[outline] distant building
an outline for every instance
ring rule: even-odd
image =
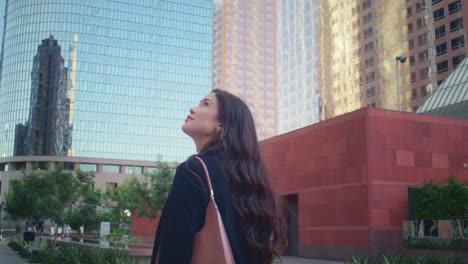
[[[402,111],[414,112],[457,66],[466,55],[467,27],[463,27],[463,21],[468,15],[468,10],[460,0],[450,1],[435,0],[431,1],[414,0],[402,1],[365,0],[358,1],[350,0],[339,1],[318,0],[277,0],[278,33],[277,52],[278,125],[279,133],[287,132],[365,107],[389,109],[395,110],[399,109],[397,91],[397,69],[399,74],[401,106]],[[398,62],[395,56],[406,56],[406,63]]]
[[[253,113],[259,140],[271,137],[277,134],[276,124],[277,120],[277,103],[275,62],[276,58],[276,5],[274,0],[257,1],[253,0],[234,1],[228,0],[216,0],[213,18],[213,54],[212,87],[226,90],[243,98]]]

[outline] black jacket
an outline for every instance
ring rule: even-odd
[[[151,264],[155,263],[156,257],[159,251],[159,264],[187,264],[191,262],[192,251],[195,235],[204,225],[206,210],[207,205],[209,201],[209,193],[203,169],[199,161],[191,157],[177,168],[172,188],[162,214],[155,238]],[[233,252],[236,264],[242,264],[247,263],[246,248],[247,250],[247,243],[241,229],[240,218],[232,203],[231,194],[231,186],[225,175],[220,167],[221,153],[216,151],[210,151],[199,156],[204,160],[208,169],[213,187],[216,202],[220,211]],[[199,175],[197,176],[190,172],[190,170]]]

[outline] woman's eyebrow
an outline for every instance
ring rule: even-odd
[[[207,101],[212,102],[212,100],[208,98],[204,98],[199,102],[202,102]]]

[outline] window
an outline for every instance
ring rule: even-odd
[[[432,0],[432,5],[434,5],[444,0]]]
[[[453,50],[455,50],[461,47],[464,47],[465,45],[464,36],[462,36],[464,35],[460,36],[456,38],[451,40],[452,51]]]
[[[436,46],[436,56],[439,56],[444,54],[447,53],[447,42],[446,44],[445,42],[441,44]]]
[[[371,82],[375,80],[375,73],[373,72],[371,72],[367,74],[366,77],[366,81],[367,83]]]
[[[411,99],[413,100],[417,99],[417,89],[412,89],[412,94]]]
[[[160,169],[156,167],[147,167],[147,173],[151,173],[158,172]]]
[[[354,39],[354,42],[359,42],[360,40],[360,33],[359,33],[355,35],[353,39]]]
[[[354,56],[359,57],[361,54],[361,50],[362,49],[358,48],[354,50],[353,53]]]
[[[408,47],[409,49],[413,49],[414,47],[414,40],[412,39],[411,38],[408,42]]]
[[[418,36],[418,46],[420,46],[426,44],[428,39],[427,37],[427,33],[425,33],[423,34]]]
[[[370,13],[366,14],[363,18],[363,24],[366,24],[372,21],[372,13]]]
[[[426,21],[424,17],[420,17],[422,18],[418,18],[417,21],[417,28],[419,29],[425,26],[426,26]]]
[[[411,17],[412,15],[412,9],[413,8],[409,7],[407,9],[407,17]]]
[[[370,98],[375,96],[376,94],[375,87],[376,86],[372,87],[366,91],[367,93],[367,98]]]
[[[427,95],[427,87],[426,86],[422,86],[420,89],[421,98],[422,97],[428,96]]]
[[[417,2],[416,5],[416,12],[418,12],[422,10],[424,10],[425,6],[425,1],[423,0],[421,0]]]
[[[353,7],[352,10],[352,14],[353,16],[357,14],[359,11],[359,6],[355,6],[357,7]]]
[[[415,56],[413,55],[409,57],[410,66],[414,65],[415,63]]]
[[[412,72],[411,75],[411,83],[417,82],[416,81],[416,77],[417,79],[416,72]]]
[[[444,8],[440,8],[433,12],[433,15],[434,21],[437,21],[443,18],[444,18]]]
[[[371,7],[371,0],[366,0],[364,1],[363,2],[363,10],[367,9],[367,8]]]
[[[374,48],[373,41],[370,42],[365,45],[365,53],[367,53],[373,51]]]
[[[373,32],[373,28],[371,27],[367,28],[364,32],[364,37],[367,38],[371,36],[372,36]]]
[[[140,166],[126,166],[126,174],[138,174],[136,175],[142,174],[142,167]]]
[[[445,72],[449,71],[448,70],[448,61],[446,60],[444,61],[443,61],[439,63],[437,63],[437,73],[439,74]]]
[[[427,61],[429,58],[429,50],[425,50],[421,52],[419,52],[419,62],[421,63]]]
[[[374,57],[372,56],[366,59],[365,60],[365,66],[366,68],[370,67],[374,65]]]
[[[114,173],[116,174],[120,173],[120,166],[118,165],[108,165],[106,164],[102,166],[102,172],[105,173]]]
[[[456,56],[452,58],[452,64],[454,69],[462,62],[465,57],[465,54],[461,54],[461,55]]]
[[[76,164],[69,162],[64,162],[63,164],[64,166],[64,170],[69,171],[73,171],[74,169],[74,165]]]
[[[453,32],[463,28],[463,18],[459,17],[461,18],[458,18],[450,22],[450,32]]]
[[[359,27],[359,19],[358,19],[352,23],[352,27],[355,28]]]
[[[407,25],[408,33],[414,32],[413,31],[413,25],[414,24],[410,23],[408,24]]]
[[[437,27],[435,30],[435,37],[436,39],[442,37],[446,35],[446,30],[445,25],[444,25]]]
[[[426,79],[429,77],[429,68],[427,67],[420,70],[420,78],[421,80]]]
[[[95,164],[90,164],[82,163],[84,164],[79,164],[79,169],[84,172],[96,172],[97,170],[97,165]]]
[[[461,2],[462,1],[459,0],[455,1],[449,4],[448,8],[449,10],[449,14],[452,14],[460,10],[461,10],[462,6]]]

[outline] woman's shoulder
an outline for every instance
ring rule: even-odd
[[[177,167],[175,176],[174,180],[174,184],[188,184],[193,185],[201,189],[206,189],[202,186],[204,186],[206,181],[204,177],[204,171],[200,162],[192,156],[191,156]]]

